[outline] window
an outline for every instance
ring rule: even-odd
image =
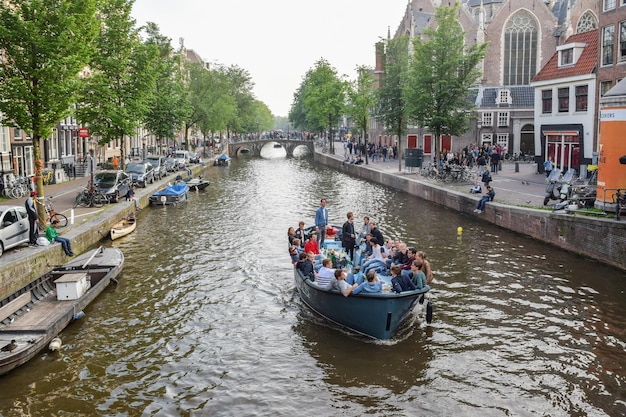
[[[14,130],[14,139],[17,141],[19,141],[23,139],[23,136],[21,128],[17,127],[15,127]]]
[[[509,126],[509,112],[498,112],[498,127],[505,127]]]
[[[523,10],[514,14],[507,25],[505,31],[503,63],[503,85],[528,85],[536,73],[537,67],[538,43],[538,25],[535,19],[529,12]]]
[[[0,152],[5,153],[6,153],[10,152],[10,148],[9,127],[0,125]]]
[[[490,112],[484,112],[482,115],[482,126],[492,126],[493,124],[493,114]]]
[[[600,96],[602,96],[612,88],[612,81],[602,81],[600,84]]]
[[[573,48],[570,48],[560,51],[560,62],[559,66],[562,66],[569,65],[573,64]]]
[[[596,29],[598,26],[597,21],[594,15],[590,11],[586,11],[581,17],[578,22],[576,30],[576,33],[581,33]]]
[[[503,148],[508,148],[508,142],[509,134],[507,133],[503,134],[497,134],[496,139],[496,144],[500,145]]]
[[[491,133],[485,133],[481,134],[481,144],[487,143],[490,144],[492,143],[493,134]]]
[[[563,88],[559,88],[558,91],[558,111],[561,112],[568,112],[569,110],[569,89],[570,88],[567,87]]]
[[[618,57],[618,61],[626,61],[626,21],[620,22],[619,40]]]
[[[511,94],[509,89],[500,89],[502,90],[498,90],[497,104],[512,104]]]
[[[582,86],[575,86],[576,104],[576,111],[588,111],[588,85]]]
[[[612,65],[613,63],[614,36],[615,28],[614,26],[607,26],[602,29],[602,65]]]
[[[603,0],[603,11],[607,11],[615,9],[616,4],[616,0]]]
[[[542,113],[544,114],[548,114],[552,113],[552,90],[542,90]]]

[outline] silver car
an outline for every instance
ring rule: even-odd
[[[28,216],[25,206],[0,206],[0,257],[5,250],[6,250],[25,243],[29,243],[30,239],[29,234],[30,230]]]
[[[168,175],[166,164],[165,157],[159,156],[154,156],[148,155],[144,160],[144,162],[148,162],[153,166],[154,172],[154,178],[160,180]]]

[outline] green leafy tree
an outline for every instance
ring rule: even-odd
[[[357,69],[357,79],[351,83],[347,91],[348,99],[347,113],[352,117],[356,125],[361,132],[361,137],[366,138],[370,114],[376,103],[375,88],[375,80],[372,74],[372,68],[365,66],[359,66]],[[368,163],[367,154],[366,152],[366,163]]]
[[[206,90],[202,92],[203,99],[201,104],[202,108],[201,117],[197,123],[205,137],[211,133],[226,130],[228,122],[236,117],[237,112],[236,103],[233,97],[229,94],[230,90],[230,82],[220,66],[215,69],[210,71],[204,71],[205,86]]]
[[[96,13],[96,2],[92,0],[70,0],[60,1],[38,0],[14,0],[0,2],[0,98],[0,110],[3,124],[18,126],[31,136],[33,144],[36,190],[41,197],[45,195],[41,176],[42,164],[40,141],[51,136],[53,127],[63,118],[69,116],[80,81],[78,74],[85,66],[93,52],[93,41],[98,32],[99,26]],[[43,209],[38,205],[39,213],[43,218]]]
[[[100,13],[101,21],[100,33],[96,40],[97,50],[91,61],[92,76],[87,79],[77,111],[78,119],[90,125],[90,134],[100,138],[99,143],[103,145],[117,139],[121,142],[121,161],[125,161],[125,137],[133,134],[147,113],[151,102],[157,73],[158,47],[154,44],[141,42],[139,31],[135,26],[135,20],[130,17],[133,0],[108,0],[101,3]]]
[[[316,62],[315,67],[309,74],[304,90],[303,104],[308,121],[316,120],[329,131],[330,152],[334,154],[333,133],[333,128],[338,122],[345,109],[346,93],[346,82],[339,77],[336,70],[324,58]]]
[[[469,114],[474,105],[468,99],[468,91],[480,77],[478,65],[484,56],[486,44],[474,44],[468,47],[464,47],[464,34],[457,20],[459,5],[451,7],[442,7],[437,9],[435,14],[436,28],[429,28],[424,31],[425,40],[414,38],[414,54],[411,63],[406,93],[408,109],[411,118],[421,126],[427,126],[435,137],[435,162],[439,164],[440,152],[440,139],[442,134],[461,135],[471,127],[469,123]]]
[[[145,28],[147,35],[146,43],[156,46],[159,52],[158,58],[155,63],[156,77],[155,87],[144,121],[145,128],[153,134],[157,139],[159,149],[161,149],[163,140],[169,138],[173,138],[183,124],[186,114],[188,114],[190,105],[187,98],[180,68],[180,58],[174,55],[170,39],[161,34],[156,24],[148,22]]]
[[[407,72],[409,68],[409,39],[407,35],[388,40],[383,44],[378,44],[384,48],[384,62],[385,66],[384,75],[380,87],[376,92],[377,98],[377,105],[375,111],[375,115],[381,122],[387,132],[397,135],[399,139],[398,148],[398,155],[399,171],[402,171],[402,143],[401,139],[406,131],[407,127],[407,101],[405,92],[407,80]]]

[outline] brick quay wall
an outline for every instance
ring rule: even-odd
[[[489,202],[489,208],[480,215],[481,219],[501,227],[595,260],[622,270],[626,270],[626,218],[622,221],[581,215],[572,215],[546,210],[522,207],[494,202]],[[477,200],[475,196],[454,190],[445,186],[401,174],[379,169],[370,165],[353,165],[345,164],[335,156],[314,152],[315,161],[347,174],[399,190],[468,215],[473,215]]]

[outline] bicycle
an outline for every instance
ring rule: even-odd
[[[45,225],[49,223],[51,224],[55,223],[57,227],[66,227],[68,224],[68,218],[64,214],[58,213],[55,211],[52,205],[52,197],[48,197],[48,201],[44,204],[46,216],[46,221],[42,224],[39,225],[45,228]],[[40,204],[38,200],[34,200]]]
[[[75,208],[79,206],[84,207],[101,207],[109,201],[106,196],[92,187],[84,187],[82,191],[77,195],[73,206]]]

